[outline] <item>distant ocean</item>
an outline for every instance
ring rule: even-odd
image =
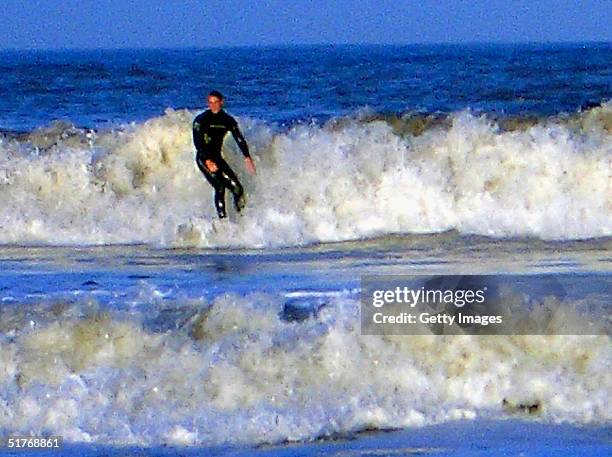
[[[454,113],[469,109],[475,114],[487,113],[495,116],[543,117],[575,113],[588,103],[607,101],[612,97],[611,76],[612,43],[563,45],[379,46],[326,46],[173,50],[77,51],[38,52],[0,51],[0,129],[27,132],[59,119],[69,122],[80,128],[110,129],[132,122],[140,123],[161,116],[167,108],[197,110],[203,106],[205,94],[213,88],[227,95],[227,108],[236,116],[283,125],[315,121],[321,123],[340,116],[353,116],[363,111],[384,115]]]
[[[609,310],[612,257],[612,43],[555,45],[323,46],[173,50],[76,51],[0,51],[0,438],[12,435],[61,435],[74,455],[121,452],[135,446],[163,456],[170,444],[181,452],[250,453],[263,444],[280,446],[256,451],[264,455],[292,455],[291,443],[326,439],[355,456],[363,443],[366,455],[496,455],[533,450],[532,455],[609,455],[612,348],[608,336],[549,335],[545,336],[366,336],[359,331],[360,276],[367,274],[503,274],[528,278],[533,288],[539,277],[572,278],[585,286],[562,300],[551,296],[524,302],[548,311]],[[244,183],[248,208],[222,222],[216,220],[211,189],[195,166],[190,126],[212,88],[226,95],[226,110],[237,118],[257,164],[258,175],[247,175],[233,138],[225,142],[225,155]],[[474,434],[481,426],[492,434],[454,442],[455,430]],[[402,429],[398,439],[380,433],[373,443],[358,433]],[[320,446],[299,448],[306,455],[319,455]],[[346,449],[337,443],[357,437]],[[587,284],[608,284],[590,292]],[[532,443],[519,439],[532,432]],[[524,300],[521,290],[511,300]]]

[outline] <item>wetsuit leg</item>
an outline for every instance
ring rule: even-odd
[[[228,188],[233,194],[235,208],[239,213],[245,206],[244,192],[243,188],[237,177],[229,165],[224,160],[219,158],[213,159],[218,168],[217,172],[210,172],[204,163],[204,158],[197,156],[196,161],[198,167],[215,190],[215,204],[219,218],[226,218],[225,199],[225,188]]]
[[[226,217],[225,202],[225,184],[220,178],[218,171],[214,173],[209,171],[205,165],[202,157],[198,156],[196,159],[196,163],[198,167],[207,180],[213,187],[215,191],[214,197],[215,205],[218,215],[221,219]]]
[[[235,208],[239,212],[245,207],[244,190],[236,175],[227,163],[222,158],[217,165],[219,169],[215,174],[232,193],[233,195]]]
[[[222,184],[215,188],[215,195],[214,197],[215,205],[219,218],[224,218],[227,216],[225,206],[225,188]]]

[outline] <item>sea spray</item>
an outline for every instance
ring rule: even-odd
[[[72,128],[64,140],[61,135],[41,149],[39,137],[4,140],[0,145],[0,243],[13,244],[78,245],[145,243],[158,246],[243,247],[284,246],[359,239],[395,234],[433,233],[451,230],[500,238],[523,237],[562,240],[611,236],[612,232],[612,143],[608,123],[611,108],[609,103],[568,119],[549,118],[517,129],[504,129],[497,121],[465,111],[453,115],[445,122],[417,132],[400,131],[388,120],[350,118],[322,125],[304,124],[285,129],[250,119],[240,120],[258,163],[259,173],[254,178],[245,174],[234,143],[227,139],[225,155],[240,175],[248,193],[248,205],[243,215],[219,228],[214,215],[211,189],[196,168],[191,137],[192,111],[168,111],[164,116],[108,132],[83,131],[81,140]]]

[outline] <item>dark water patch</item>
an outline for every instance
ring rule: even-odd
[[[132,279],[142,280],[147,279],[151,279],[151,277],[150,275],[142,274],[131,274],[127,276],[127,278]]]
[[[321,310],[328,305],[328,298],[301,297],[299,298],[294,298],[287,300],[284,304],[283,309],[280,315],[281,319],[288,322],[300,322],[312,317],[316,317]]]

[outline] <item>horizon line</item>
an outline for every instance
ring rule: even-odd
[[[301,48],[306,47],[407,47],[466,46],[526,46],[541,45],[612,45],[612,40],[585,40],[581,41],[571,40],[561,40],[557,41],[488,41],[428,42],[384,43],[295,43],[257,44],[202,46],[194,45],[165,47],[167,46],[159,46],[97,47],[79,46],[57,47],[26,47],[22,48],[16,47],[8,47],[0,48],[0,52],[47,52],[70,51],[153,51],[157,50],[178,51],[245,49]]]

